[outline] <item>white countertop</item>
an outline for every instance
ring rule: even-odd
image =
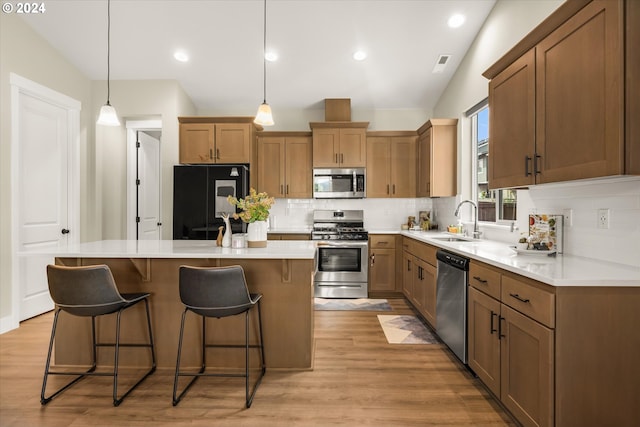
[[[640,287],[640,267],[636,267],[570,255],[558,254],[554,257],[539,255],[518,254],[506,243],[484,240],[472,240],[464,242],[449,242],[436,239],[440,237],[452,237],[449,233],[438,232],[408,231],[398,231],[397,233],[453,252],[544,283],[555,286],[623,286]]]
[[[267,248],[227,248],[217,247],[215,241],[207,240],[145,240],[141,241],[131,240],[105,240],[71,245],[65,248],[55,248],[29,249],[19,252],[20,257],[36,254],[58,257],[99,258],[213,258],[256,259],[314,259],[316,251],[316,243],[311,241],[267,241]]]

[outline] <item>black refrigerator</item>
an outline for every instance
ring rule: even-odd
[[[231,195],[238,198],[244,198],[249,192],[249,165],[240,164],[236,165],[174,165],[173,220],[173,240],[191,239],[196,240],[216,240],[219,227],[224,225],[222,214],[227,213],[232,214],[236,212],[236,207],[228,203],[227,196]],[[246,224],[239,220],[230,219],[232,233],[246,233]]]

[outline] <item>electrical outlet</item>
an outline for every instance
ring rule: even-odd
[[[597,228],[602,229],[608,229],[609,227],[609,209],[598,209],[597,214]]]
[[[563,209],[563,216],[564,226],[567,227],[572,227],[572,213],[573,215],[572,209],[568,209]]]

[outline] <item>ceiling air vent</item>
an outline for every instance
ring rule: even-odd
[[[445,54],[439,56],[433,69],[432,73],[439,73],[443,72],[446,66],[446,65],[451,57],[451,55]]]

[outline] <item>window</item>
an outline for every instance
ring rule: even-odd
[[[475,106],[466,113],[471,120],[472,130],[472,143],[473,157],[476,162],[476,172],[472,175],[474,182],[472,187],[476,189],[476,199],[478,206],[478,220],[486,222],[516,221],[516,191],[511,189],[497,190],[490,190],[488,181],[489,155],[488,145],[489,139],[489,109],[487,99]]]

